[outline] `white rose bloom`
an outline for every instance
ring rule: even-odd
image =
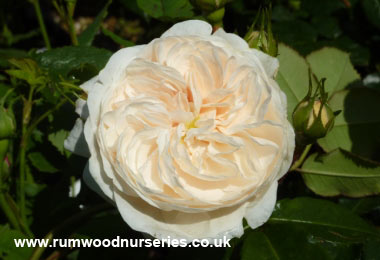
[[[287,171],[291,163],[294,149],[294,132],[287,119],[286,97],[273,79],[278,69],[278,60],[251,48],[238,35],[226,33],[222,28],[212,34],[212,27],[206,22],[193,20],[176,24],[161,36],[148,44],[122,49],[113,55],[103,70],[95,77],[81,86],[88,94],[87,102],[81,99],[77,101],[77,111],[80,116],[65,144],[66,149],[90,158],[83,177],[89,186],[115,203],[122,216],[131,228],[147,233],[158,238],[198,239],[229,238],[242,236],[243,232],[242,219],[246,219],[251,228],[256,228],[268,220],[275,205],[278,181]]]

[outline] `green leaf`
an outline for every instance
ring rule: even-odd
[[[301,197],[301,198],[291,199],[285,199],[278,202],[272,215],[268,222],[271,224],[284,224],[293,223],[302,228],[314,239],[327,240],[331,242],[343,242],[348,243],[363,242],[369,238],[374,239],[380,239],[380,234],[375,228],[353,213],[349,210],[339,205],[326,200]]]
[[[343,36],[333,41],[321,41],[322,46],[329,46],[338,48],[347,52],[350,53],[350,59],[354,66],[368,66],[370,57],[370,52],[368,47],[359,44],[348,37],[343,35]]]
[[[293,224],[286,224],[282,225],[267,225],[262,228],[261,231],[256,230],[249,233],[243,244],[241,252],[241,260],[279,260],[281,259],[304,260],[306,255],[312,255],[314,260],[322,260],[329,259],[324,249],[318,243],[310,243],[310,239],[305,231]],[[289,237],[291,233],[291,238]]]
[[[109,0],[100,12],[96,17],[93,23],[86,28],[78,37],[78,39],[79,45],[86,46],[91,46],[96,34],[99,30],[101,23],[105,18],[107,15],[107,10],[109,6],[112,2],[112,0]]]
[[[69,133],[68,131],[62,129],[58,131],[50,134],[48,135],[48,139],[52,144],[52,145],[56,147],[59,152],[64,156],[67,151],[64,147],[64,140],[68,137]]]
[[[5,68],[10,66],[10,63],[7,61],[12,58],[18,59],[25,58],[29,57],[28,56],[28,53],[22,50],[14,49],[0,49],[0,68]]]
[[[340,198],[339,201],[340,205],[341,205],[349,209],[353,212],[358,215],[363,215],[368,213],[374,210],[380,210],[380,197],[378,196],[373,196],[375,197],[370,197],[357,199],[345,198]]]
[[[380,0],[363,0],[362,3],[363,8],[366,15],[369,21],[375,26],[380,29]]]
[[[245,260],[245,259],[249,260],[253,259],[257,260],[266,259],[264,260],[291,259],[293,260],[298,259],[303,260],[306,256],[313,255],[312,259],[331,260],[357,260],[361,250],[358,250],[358,244],[334,242],[322,239],[321,237],[316,237],[310,234],[308,229],[293,223],[286,223],[288,224],[275,225],[267,224],[260,228],[248,233],[247,237],[244,241],[241,253],[241,259]]]
[[[69,72],[75,69],[79,68],[85,64],[93,65],[97,70],[101,70],[105,65],[111,56],[112,54],[110,51],[93,47],[81,46],[65,46],[67,47],[58,48],[47,51],[36,55],[36,59],[42,67],[49,71],[52,76],[59,78],[60,75],[66,77]]]
[[[323,15],[326,17],[330,16],[329,15],[337,10],[342,9],[345,7],[343,2],[341,1],[321,0],[317,1],[301,1],[301,8],[309,13],[309,14],[314,15]]]
[[[22,260],[29,259],[33,251],[33,248],[29,248],[25,246],[23,247],[18,247],[18,248],[15,246],[14,239],[26,239],[27,237],[20,232],[12,229],[7,225],[4,226],[0,225],[0,259],[9,260]]]
[[[313,45],[313,43],[317,42],[318,33],[315,27],[301,20],[292,20],[288,21],[283,21],[279,23],[273,23],[273,32],[275,36],[276,34],[280,40],[284,43],[294,48],[303,55],[305,55],[311,51],[309,47]],[[293,29],[297,27],[297,30]]]
[[[69,78],[68,82],[70,82],[70,79],[75,79],[76,81],[76,85],[80,85],[80,84],[85,82],[89,80],[95,76],[99,74],[99,70],[94,66],[87,63],[86,64],[80,65],[81,66],[70,71],[67,75],[68,79]]]
[[[258,231],[254,231],[249,233],[247,237],[244,241],[241,253],[241,260],[260,259],[281,259],[279,255],[280,254],[266,234],[262,232]]]
[[[25,184],[25,190],[26,194],[30,197],[34,197],[39,194],[42,190],[46,188],[46,185],[44,184],[40,184],[32,182],[28,182],[28,180]]]
[[[26,167],[26,173],[25,188],[25,192],[28,197],[34,197],[36,196],[43,190],[47,187],[47,186],[48,185],[35,182],[31,167],[27,164]]]
[[[137,16],[143,17],[144,15],[144,14],[143,10],[140,9],[137,3],[137,0],[119,0],[124,6],[125,8],[133,13],[139,15]]]
[[[12,41],[11,45],[15,45],[13,44],[26,40],[30,39],[39,35],[40,35],[40,29],[38,28],[25,33],[19,34],[17,34],[13,35],[12,40]]]
[[[380,260],[379,247],[380,249],[380,242],[376,240],[372,241],[368,241],[364,246],[363,251],[363,255],[364,257],[360,259],[369,260]]]
[[[278,22],[293,20],[295,19],[295,14],[292,12],[287,8],[282,5],[275,5],[273,6],[272,15],[272,20],[275,21],[280,21]]]
[[[329,241],[322,241],[317,238],[314,239],[309,242],[313,243],[317,243],[321,245],[320,246],[324,248],[326,253],[328,254],[328,258],[330,259],[339,260],[356,260],[360,259],[361,253],[362,244],[358,244],[354,243],[353,244],[345,243],[338,243],[336,242],[332,243]]]
[[[326,137],[318,140],[318,144],[327,152],[340,148],[365,157],[372,158],[377,155],[380,147],[380,92],[369,88],[362,87],[338,92],[332,96],[329,102],[330,106],[333,111],[342,110],[344,111],[336,117],[334,126],[330,133],[328,133]]]
[[[179,18],[189,18],[193,16],[192,6],[188,0],[137,0],[137,3],[140,8],[150,16],[154,18],[172,19]]]
[[[356,71],[351,63],[350,58],[348,53],[342,51],[335,48],[329,47],[325,47],[320,50],[313,52],[306,58],[313,72],[319,79],[323,78],[327,78],[325,85],[325,89],[330,95],[334,92],[342,89],[346,87],[350,84],[356,81],[360,80],[360,76]]]
[[[5,84],[1,82],[0,83],[0,98],[1,96],[0,100],[4,97],[7,92],[12,88],[10,85]],[[15,95],[13,93],[9,95],[12,95],[7,97],[8,99],[13,96]]]
[[[111,31],[106,29],[107,28],[102,27],[102,32],[116,43],[124,47],[130,47],[136,45],[131,41],[129,41],[122,38],[116,34]]]
[[[17,34],[13,34],[6,24],[4,24],[3,27],[3,32],[2,30],[0,41],[2,44],[5,43],[9,46],[11,46],[21,41],[29,39],[39,35],[40,33],[40,29],[35,29],[31,31],[25,33]]]
[[[338,149],[328,154],[320,156],[316,153],[310,156],[305,162],[302,167],[302,175],[307,186],[316,193],[323,196],[332,196],[343,195],[353,197],[359,197],[377,194],[380,194],[380,165],[360,158],[342,150]]]
[[[303,57],[299,55],[296,51],[289,47],[283,44],[279,44],[279,55],[278,57],[280,65],[276,80],[281,88],[285,93],[287,97],[288,107],[288,118],[291,119],[293,111],[297,104],[306,96],[308,89],[308,67],[307,63]]]
[[[242,239],[235,237],[236,238],[231,239],[229,243],[230,243],[230,247],[227,247],[225,250],[222,260],[226,260],[233,259],[233,257],[236,247],[237,249],[241,245]]]
[[[58,169],[53,166],[40,152],[31,152],[33,153],[29,153],[28,157],[32,164],[35,168],[42,172],[53,173],[58,172]]]
[[[29,85],[41,85],[45,84],[46,80],[46,79],[42,72],[38,66],[38,65],[34,60],[26,58],[22,59],[9,59],[8,62],[15,66],[18,69],[12,69],[6,70],[6,71],[9,75],[18,79],[24,80],[28,82]]]
[[[318,16],[314,16],[311,21],[312,23],[315,27],[318,33],[322,36],[332,39],[336,38],[340,36],[342,32],[339,26],[339,21],[334,17]]]

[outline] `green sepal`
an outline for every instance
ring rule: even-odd
[[[274,36],[272,31],[271,20],[272,13],[271,10],[271,6],[268,8],[263,8],[259,10],[252,24],[246,34],[244,38],[248,44],[250,48],[254,48],[259,50],[271,56],[276,57],[278,54],[278,45],[277,41]],[[260,24],[257,23],[260,21]]]

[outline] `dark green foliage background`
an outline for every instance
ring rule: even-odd
[[[279,183],[278,202],[271,218],[266,224],[255,230],[246,229],[243,238],[233,240],[230,248],[48,248],[42,253],[41,260],[56,255],[61,259],[259,259],[380,259],[380,47],[380,0],[272,0],[272,24],[274,34],[280,43],[279,52],[280,70],[276,80],[288,96],[289,114],[307,91],[307,68],[310,67],[319,78],[326,77],[330,90],[330,105],[335,110],[342,110],[331,133],[312,145],[309,155],[301,167],[287,174]],[[25,166],[26,222],[36,238],[42,238],[53,229],[56,238],[127,238],[145,238],[141,234],[130,229],[122,220],[116,209],[108,206],[106,202],[83,183],[79,195],[74,198],[68,196],[70,184],[81,178],[87,159],[72,154],[63,148],[63,143],[76,119],[73,103],[82,94],[78,86],[99,72],[113,53],[122,47],[146,43],[159,36],[175,22],[190,19],[205,19],[206,13],[196,8],[187,0],[124,0],[104,1],[78,0],[74,18],[93,17],[92,24],[78,36],[79,46],[72,46],[67,30],[55,18],[57,14],[51,0],[41,0],[40,5],[53,49],[43,52],[44,43],[31,0],[0,0],[0,100],[10,88],[14,90],[6,99],[5,108],[12,103],[17,127],[12,139],[8,157],[9,165],[4,163],[1,190],[17,201],[20,182],[19,175],[19,156],[22,131],[22,112],[25,107],[21,97],[27,98],[32,82],[40,82],[34,94],[30,125],[37,121],[26,147]],[[223,22],[225,31],[234,32],[243,37],[261,5],[270,1],[234,0],[226,5]],[[33,248],[14,248],[13,238],[26,238],[27,234],[12,227],[3,211],[0,211],[0,259],[16,260],[29,259],[33,252]],[[35,67],[28,70],[14,64],[13,59],[27,58],[35,61]],[[113,30],[103,25],[111,16],[119,27]],[[94,214],[74,220],[84,210],[96,209]],[[296,150],[295,159],[299,158],[301,151]],[[337,74],[340,78],[335,84],[333,79]],[[371,77],[379,80],[370,81]]]

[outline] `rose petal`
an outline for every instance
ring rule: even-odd
[[[89,186],[99,193],[100,189],[108,198],[113,199],[113,184],[112,179],[109,178],[104,171],[103,162],[96,143],[95,142],[95,137],[90,124],[89,120],[87,120],[84,126],[84,135],[91,155],[84,171],[85,180],[89,181]],[[97,187],[92,183],[90,178],[88,178],[90,175],[94,181],[98,187]]]
[[[263,196],[258,200],[253,200],[247,207],[246,212],[244,216],[248,223],[251,228],[254,229],[264,224],[270,217],[275,206],[277,194],[277,189],[278,185],[277,181],[274,181]]]
[[[83,179],[88,186],[99,195],[105,199],[113,204],[114,204],[113,197],[113,192],[111,188],[112,186],[111,184],[105,185],[100,185],[100,183],[104,183],[105,184],[103,179],[101,175],[100,176],[100,171],[94,173],[90,173],[89,167],[89,163],[87,163],[83,173]]]
[[[64,142],[64,148],[78,155],[80,155],[84,157],[89,157],[90,155],[89,149],[84,136],[83,129],[83,123],[82,119],[78,118],[76,121],[74,126],[69,135]]]
[[[227,33],[221,28],[220,28],[212,35],[215,36],[222,38],[228,42],[229,44],[235,48],[240,51],[248,50],[249,48],[248,43],[243,39],[237,35],[233,33]]]
[[[110,88],[114,82],[118,82],[118,81],[125,71],[126,68],[129,64],[141,51],[146,45],[138,45],[132,47],[124,48],[120,50],[113,54],[103,70],[99,74],[99,80],[108,88],[104,88],[106,89]]]
[[[86,82],[81,85],[80,84],[80,88],[82,88],[87,94],[89,91],[92,87],[98,80],[99,79],[98,75],[96,76],[95,76]]]
[[[212,31],[212,29],[211,25],[206,22],[199,20],[190,20],[182,22],[181,22],[174,25],[164,33],[160,37],[163,38],[171,36],[184,36],[188,35],[199,36],[207,36],[211,35]]]
[[[84,120],[88,118],[89,114],[87,103],[86,101],[80,98],[75,101],[76,107],[75,112]]]
[[[257,57],[260,61],[268,76],[274,78],[277,72],[279,67],[279,60],[266,54],[265,53],[255,49],[250,49],[247,42],[243,39],[237,35],[233,33],[227,33],[221,28],[216,31],[213,35],[216,36],[220,37],[226,40],[230,43],[230,45],[239,50],[244,52],[243,55],[246,56],[247,54],[249,59],[249,56],[253,56]]]
[[[285,144],[283,145],[286,145],[286,148],[283,148],[283,151],[282,164],[279,171],[278,175],[278,179],[279,179],[285,175],[288,171],[291,165],[293,158],[293,153],[295,149],[295,134],[292,125],[288,122],[284,122],[286,130],[285,129],[286,136],[284,139]]]
[[[255,49],[250,49],[249,51],[245,52],[246,57],[250,58],[250,57],[254,56],[259,59],[262,65],[265,70],[266,74],[271,78],[275,78],[279,68],[279,63],[278,59],[266,54],[265,53]]]
[[[242,224],[242,219],[246,208],[246,204],[229,208],[224,208],[210,212],[196,213],[188,213],[176,211],[165,211],[151,206],[139,198],[127,196],[116,189],[114,193],[117,206],[124,220],[135,230],[148,233],[153,236],[160,239],[168,238],[185,239],[189,242],[195,239],[209,239],[212,244],[212,238],[223,238],[224,235],[227,238],[240,237],[244,232]]]
[[[79,194],[81,190],[81,181],[82,180],[78,179],[72,184],[70,184],[69,189],[68,197],[69,196],[71,198],[76,198]]]

